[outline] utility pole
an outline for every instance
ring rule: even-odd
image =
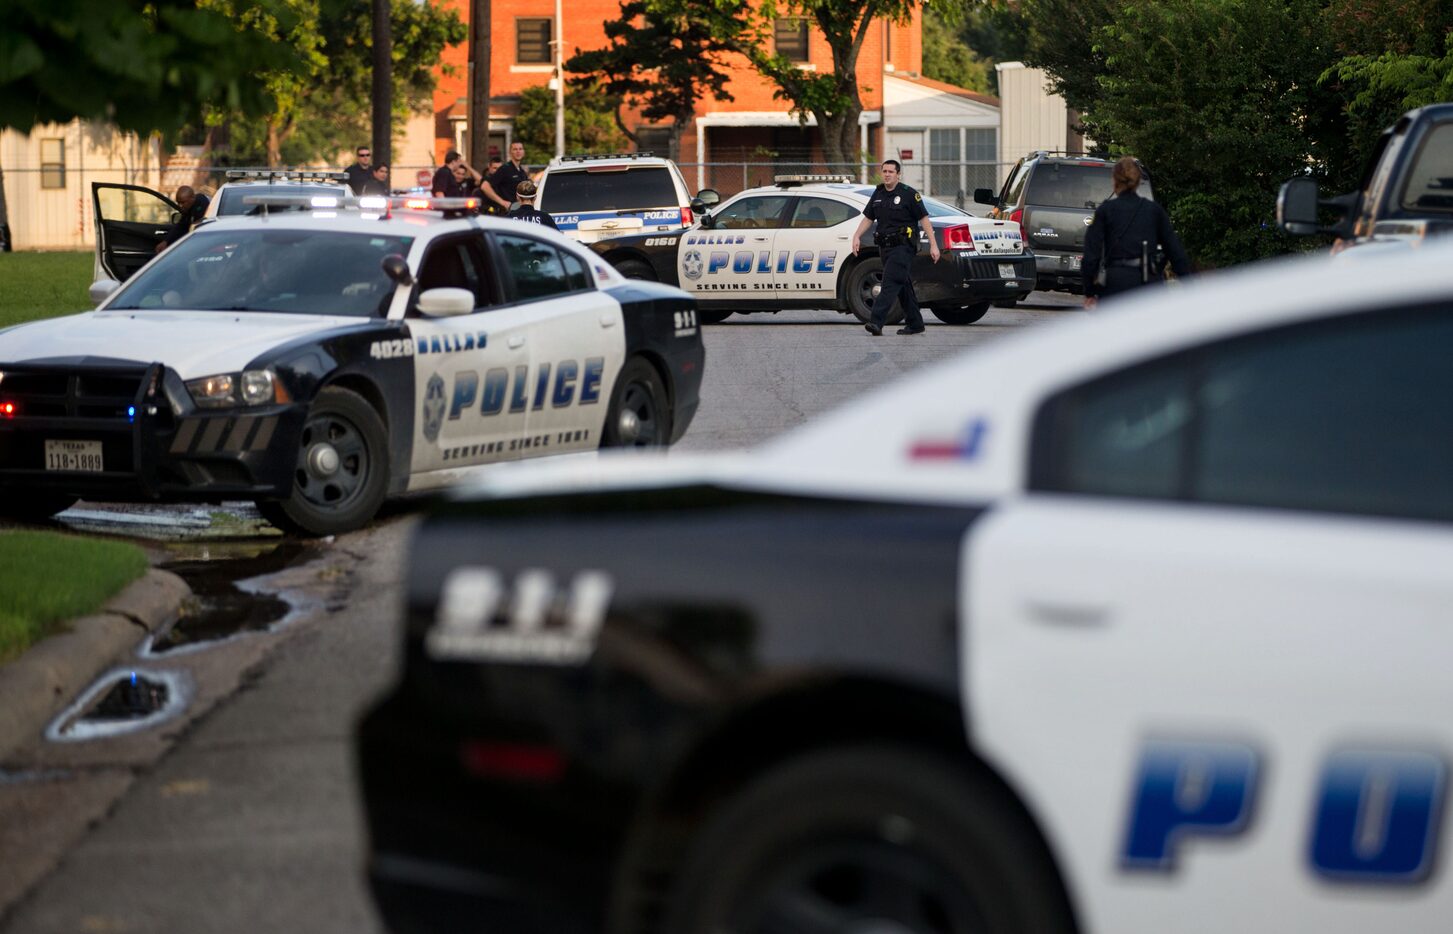
[[[392,128],[392,80],[391,57],[392,51],[390,9],[391,0],[373,0],[372,119],[372,165],[384,164],[392,166],[391,148]]]
[[[470,0],[469,84],[468,103],[468,163],[480,171],[484,171],[488,165],[491,32],[491,0]]]
[[[555,121],[555,156],[560,157],[565,154],[565,132],[564,125],[565,119],[563,57],[563,23],[562,0],[555,0],[555,33],[553,45],[555,54],[555,102],[556,106]]]

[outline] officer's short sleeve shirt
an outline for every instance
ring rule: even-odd
[[[878,222],[880,229],[896,230],[900,228],[911,229],[917,221],[928,214],[920,193],[910,187],[900,183],[890,192],[881,184],[875,189],[863,211],[863,215]]]

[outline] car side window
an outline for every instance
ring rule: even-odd
[[[859,211],[850,206],[837,201],[823,198],[805,197],[799,199],[790,225],[791,229],[804,229],[832,227],[858,217]]]
[[[559,251],[552,245],[529,237],[497,233],[495,240],[507,273],[505,292],[507,302],[531,301],[568,293],[574,288]]]
[[[763,196],[740,199],[712,215],[715,221],[714,229],[772,229],[780,227],[784,213],[790,199],[785,196]]]
[[[560,252],[567,280],[571,291],[581,291],[591,288],[591,283],[584,262],[572,253],[562,250]]]
[[[430,245],[420,268],[415,291],[416,295],[433,288],[449,287],[469,290],[475,294],[476,309],[490,306],[495,300],[491,274],[482,252],[476,235],[443,239]],[[417,316],[417,310],[410,308],[409,317]]]
[[[1030,482],[1035,489],[1098,495],[1146,497],[1232,505],[1453,521],[1453,367],[1448,366],[1446,348],[1453,346],[1453,319],[1443,307],[1380,311],[1292,326],[1222,342],[1130,369],[1062,393],[1045,404],[1036,420]]]
[[[1017,206],[1019,199],[1030,173],[1031,164],[1022,161],[1015,169],[1005,186],[1004,193],[1001,198],[1001,205],[1005,207],[1012,207]]]

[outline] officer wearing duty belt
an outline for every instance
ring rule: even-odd
[[[1165,210],[1160,204],[1140,196],[1137,190],[1142,178],[1141,166],[1132,156],[1119,159],[1112,171],[1113,195],[1096,209],[1086,235],[1082,267],[1082,275],[1087,308],[1095,307],[1099,299],[1162,281],[1165,261],[1162,256],[1168,259],[1177,276],[1186,277],[1192,274],[1190,262]]]
[[[910,277],[911,264],[918,251],[914,225],[920,225],[929,243],[932,261],[939,262],[940,250],[921,193],[898,181],[902,166],[897,160],[887,159],[879,167],[884,182],[876,187],[863,211],[863,219],[852,237],[852,253],[859,253],[861,238],[871,224],[876,221],[875,239],[883,264],[881,289],[874,302],[866,331],[879,337],[895,300],[901,299],[905,315],[905,326],[896,333],[903,335],[924,333],[925,327]]]

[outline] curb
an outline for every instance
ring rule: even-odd
[[[147,633],[153,633],[175,618],[182,602],[192,592],[185,582],[173,573],[153,568],[122,590],[96,613],[71,621],[69,628],[34,645],[16,660],[0,668],[0,762],[41,733],[49,721],[104,670],[130,653]]]

